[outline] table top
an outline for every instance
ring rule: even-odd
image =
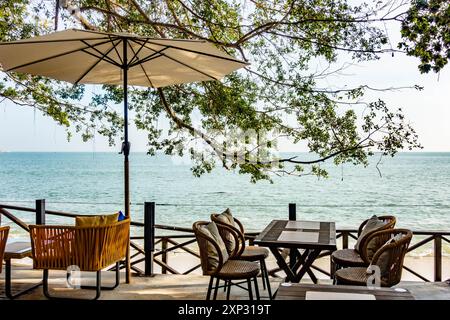
[[[283,286],[281,283],[276,295],[275,300],[305,300],[307,292],[311,292],[342,293],[344,297],[349,297],[353,294],[374,295],[376,300],[414,300],[414,298],[410,292],[404,289],[402,290],[407,292],[401,292],[393,288],[370,288],[358,286],[330,285],[300,284],[292,283],[288,286]]]
[[[26,257],[30,257],[32,253],[31,244],[30,242],[22,241],[17,241],[13,242],[7,243],[5,250],[4,257],[5,260],[14,259],[21,259]]]
[[[254,239],[254,244],[270,247],[299,248],[309,249],[336,250],[336,230],[334,222],[304,221],[274,220]]]

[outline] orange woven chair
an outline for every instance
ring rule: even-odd
[[[9,232],[10,227],[6,226],[2,226],[4,227],[0,227],[0,273],[2,272],[2,268],[4,255],[6,244]]]
[[[66,298],[51,296],[48,289],[49,270],[68,270],[69,267],[78,267],[80,271],[96,272],[96,286],[81,286],[81,289],[96,289],[96,294],[93,300],[100,298],[102,289],[107,290],[115,289],[119,285],[120,279],[119,267],[120,261],[125,259],[129,240],[130,219],[125,219],[106,226],[88,227],[64,226],[30,225],[30,233],[32,249],[33,267],[44,271],[43,280],[43,287],[44,295],[50,299],[68,299]],[[116,277],[115,284],[111,287],[105,287],[101,286],[101,270],[113,265],[115,264]]]

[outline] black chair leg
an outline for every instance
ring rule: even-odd
[[[214,277],[211,276],[210,279],[207,292],[206,300],[210,300],[211,293]]]
[[[260,300],[259,288],[258,287],[257,276],[254,277],[254,282],[255,290],[256,300]]]
[[[213,300],[216,300],[217,299],[217,295],[220,279],[218,278],[216,278],[216,282],[214,290],[214,293]]]
[[[62,297],[58,297],[50,295],[48,288],[49,271],[48,269],[44,269],[43,276],[43,290],[45,297],[51,300],[90,300],[90,299],[69,298]],[[96,274],[96,285],[95,287],[96,293],[95,297],[91,300],[96,300],[100,298],[102,286],[101,288],[101,271],[97,271]]]
[[[266,284],[264,279],[265,275],[264,267],[265,269],[264,259],[263,259],[261,260],[260,261],[261,277],[262,278],[263,290],[266,290]]]
[[[252,300],[253,300],[253,296],[252,289],[251,279],[249,279],[251,278],[247,279],[248,291],[249,295],[249,299]]]
[[[332,267],[333,265],[332,272],[332,281],[333,285],[336,285],[337,284],[337,280],[335,275],[338,270],[342,268],[339,264],[333,262]]]
[[[226,300],[229,300],[230,296],[231,286],[231,281],[229,280],[227,281],[226,290],[227,288],[227,293]]]
[[[262,262],[261,262],[264,269],[263,280],[263,285],[265,281],[266,282],[267,292],[268,290],[269,299],[272,300],[272,293],[271,288],[269,275],[265,261],[266,260],[262,260]]]
[[[330,272],[331,276],[329,277],[333,280],[334,279],[334,275],[336,271],[336,265],[332,259],[331,257],[330,261],[331,259],[330,264]]]

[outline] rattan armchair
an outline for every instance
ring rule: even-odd
[[[380,285],[383,287],[390,287],[399,283],[401,279],[404,258],[412,238],[412,231],[405,229],[393,229],[376,232],[369,236],[369,240],[376,238],[379,241],[385,243],[390,239],[400,234],[402,235],[401,239],[395,241],[380,247],[373,257],[371,264],[373,266],[378,266],[380,269]],[[373,274],[368,272],[366,267],[351,267],[337,270],[335,274],[336,283],[338,284],[364,286],[368,285],[368,280]]]
[[[225,223],[218,218],[219,214],[212,214],[210,219],[219,225],[225,225],[229,227],[229,229],[223,229],[224,234],[222,238],[228,238],[231,234],[232,231],[238,239],[235,243],[236,249],[236,253],[233,258],[234,259],[246,261],[259,262],[260,264],[262,282],[264,291],[267,287],[269,299],[272,299],[271,289],[269,275],[266,264],[265,259],[269,256],[269,252],[266,248],[255,246],[246,246],[245,239],[245,235],[244,228],[242,224],[238,219],[233,216],[233,218],[239,228],[229,223]]]
[[[6,226],[1,227],[0,225],[0,273],[2,272],[2,268],[4,255],[6,244],[8,237],[10,227]]]
[[[258,264],[256,262],[236,260],[232,259],[236,256],[236,250],[232,252],[229,258],[224,257],[216,241],[201,231],[202,226],[207,226],[210,222],[201,221],[193,223],[193,229],[198,243],[202,270],[204,275],[210,276],[210,279],[207,292],[206,300],[210,300],[214,279],[216,280],[214,287],[213,299],[217,300],[217,292],[220,287],[219,285],[221,280],[225,281],[225,286],[227,289],[227,300],[229,300],[230,294],[230,289],[231,285],[237,285],[244,289],[246,288],[240,286],[240,283],[234,283],[231,281],[236,281],[245,280],[247,283],[247,288],[249,295],[249,299],[253,301],[253,294],[251,281],[253,278],[255,289],[256,299],[259,300],[259,291],[256,277],[260,271]],[[208,247],[211,243],[218,257],[218,266],[212,266],[209,258]],[[216,225],[221,234],[226,230],[231,230],[226,225]]]
[[[364,235],[360,242],[360,248],[359,252],[355,249],[343,249],[334,251],[331,255],[331,266],[332,276],[339,268],[354,267],[367,267],[370,263],[374,253],[375,253],[378,248],[375,245],[373,252],[368,252],[367,249],[368,244],[371,243],[368,239],[374,233],[378,231],[393,229],[396,223],[396,218],[393,216],[381,216],[377,218],[384,221],[386,223],[384,225]],[[358,233],[359,238],[369,219],[367,219],[359,226]]]
[[[48,289],[49,270],[67,270],[74,267],[82,271],[87,271],[96,272],[96,286],[81,286],[81,289],[95,289],[96,293],[94,301],[100,297],[102,289],[111,290],[117,287],[120,281],[119,264],[126,256],[129,238],[130,219],[125,220],[104,226],[92,227],[62,226],[30,225],[30,233],[32,249],[33,267],[44,271],[43,280],[43,288],[45,296],[50,299],[66,299],[59,297],[51,296]],[[101,270],[115,264],[116,273],[115,284],[111,287],[107,287],[101,286]]]

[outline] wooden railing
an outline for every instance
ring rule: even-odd
[[[200,268],[200,263],[184,271],[177,270],[169,262],[169,253],[180,250],[199,260],[199,254],[189,246],[196,242],[192,229],[165,225],[155,224],[156,203],[147,201],[144,205],[144,222],[131,221],[131,226],[143,228],[143,236],[132,236],[130,244],[133,251],[130,257],[132,270],[140,274],[149,276],[154,274],[154,264],[160,265],[162,274],[188,274]],[[432,242],[433,254],[433,268],[434,278],[431,280],[420,274],[411,267],[405,265],[403,268],[424,282],[436,281],[442,281],[442,258],[443,242],[449,243],[450,232],[430,231],[413,231],[414,236],[425,238],[409,247],[408,253],[415,251]],[[35,208],[24,207],[4,204],[0,204],[0,225],[2,215],[25,231],[29,231],[28,225],[10,211],[15,211],[35,213],[36,224],[45,224],[46,215],[70,218],[74,218],[79,215],[72,213],[45,209],[45,200],[36,200]],[[337,239],[341,239],[339,248],[348,248],[350,239],[357,240],[357,230],[349,229],[338,229],[336,233]],[[296,220],[296,204],[289,204],[289,220]],[[331,276],[330,272],[313,264],[312,269],[327,276]],[[246,233],[246,238],[251,246],[257,233]],[[174,234],[157,235],[156,230],[170,231]],[[280,269],[276,268],[269,271],[272,276],[277,277]],[[330,256],[331,252],[324,252],[318,258]],[[144,270],[138,268],[139,263],[144,265]],[[143,246],[139,243],[137,241],[143,242]]]

